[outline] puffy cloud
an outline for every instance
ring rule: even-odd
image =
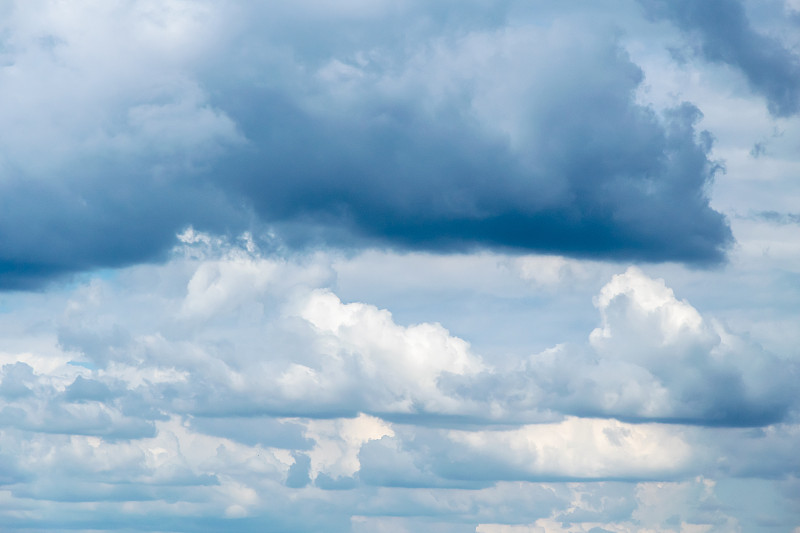
[[[121,438],[125,439],[150,436],[154,433],[153,423],[148,420],[142,420],[138,414],[127,413],[130,400],[136,402],[135,394],[129,395],[122,391],[112,391],[107,384],[97,380],[84,378],[81,374],[90,374],[83,368],[72,366],[61,366],[53,371],[39,374],[28,364],[21,362],[5,365],[0,369],[1,389],[4,400],[0,409],[0,424],[5,427],[14,427],[25,430],[52,433],[102,436],[112,439]]]
[[[0,314],[3,337],[0,378],[0,484],[0,515],[9,528],[173,529],[182,531],[223,530],[327,531],[408,530],[474,531],[476,527],[543,528],[555,531],[680,531],[680,527],[733,527],[742,516],[724,509],[694,478],[798,476],[800,467],[793,455],[798,426],[790,420],[761,428],[706,428],[703,424],[731,423],[702,408],[722,401],[681,374],[695,372],[712,386],[721,367],[739,378],[749,391],[746,406],[760,406],[763,383],[792,368],[719,328],[665,286],[634,268],[611,279],[596,297],[601,323],[584,346],[569,343],[551,352],[553,366],[519,359],[477,354],[467,342],[433,321],[404,324],[387,310],[363,302],[345,302],[335,291],[337,264],[358,259],[312,254],[282,258],[263,255],[248,236],[229,240],[187,231],[166,264],[137,266],[63,288],[60,293],[14,295],[17,312]],[[642,375],[661,385],[651,389],[644,379],[638,394],[663,411],[643,411],[640,402],[615,400],[593,418],[570,416],[600,398],[622,398],[620,383],[628,386]],[[538,261],[496,257],[507,277],[520,275]],[[792,497],[791,479],[763,489],[782,500]],[[586,276],[571,262],[542,260],[572,277]],[[621,370],[601,374],[596,368],[611,361]],[[780,509],[774,512],[787,524],[797,515]],[[486,283],[487,290],[507,291],[506,285]],[[675,425],[689,413],[695,426]],[[718,498],[723,503],[733,499],[727,488]],[[642,422],[660,416],[674,424]],[[364,267],[371,268],[376,260],[369,253]],[[594,378],[594,388],[577,386]]]
[[[0,391],[8,400],[7,421],[41,427],[36,417],[68,404],[71,412],[95,410],[96,426],[103,420],[118,420],[119,431],[147,430],[165,411],[198,417],[192,426],[217,435],[230,433],[237,441],[306,448],[306,439],[297,425],[266,422],[273,432],[238,433],[225,417],[342,417],[366,413],[398,422],[410,420],[429,424],[522,423],[556,421],[561,414],[708,425],[755,426],[781,421],[795,404],[790,393],[795,366],[726,331],[719,323],[705,318],[687,302],[678,300],[666,285],[634,268],[612,278],[595,299],[602,322],[585,344],[567,342],[525,359],[481,357],[467,343],[437,323],[398,324],[388,310],[359,302],[345,303],[328,287],[334,280],[329,260],[320,254],[289,260],[264,258],[247,237],[232,243],[199,234],[186,234],[172,261],[163,267],[136,268],[112,283],[96,280],[75,290],[67,303],[58,332],[59,343],[71,352],[56,351],[57,359],[9,354]],[[53,431],[70,431],[68,427],[49,422]],[[139,421],[128,418],[137,411],[143,418]],[[148,292],[153,285],[164,287],[158,292]],[[36,385],[47,375],[48,385]]]
[[[325,285],[331,283],[330,261],[319,255],[286,260],[264,258],[247,237],[233,243],[189,232],[168,266],[146,269],[149,275],[141,279],[134,268],[129,278],[110,283],[96,280],[74,292],[66,307],[59,333],[60,344],[75,352],[73,357],[101,373],[90,378],[85,367],[67,367],[88,375],[67,383],[64,396],[80,403],[104,394],[118,402],[146,402],[159,409],[209,417],[195,424],[214,433],[230,428],[219,417],[264,415],[305,416],[354,416],[359,412],[403,415],[425,413],[436,415],[467,414],[480,408],[443,384],[446,375],[457,379],[480,374],[488,368],[462,339],[453,336],[438,323],[399,326],[388,311],[360,303],[343,304]],[[158,284],[183,284],[184,290],[166,289],[158,293],[139,289],[160,278]],[[273,427],[286,436],[271,440],[297,442],[298,433],[289,427]],[[24,381],[7,394],[25,395]],[[240,441],[259,442],[267,436],[249,439],[241,434]]]
[[[795,401],[791,391],[797,364],[783,360],[730,333],[719,323],[705,319],[689,303],[677,299],[663,281],[650,278],[632,266],[624,274],[616,275],[601,291],[595,302],[601,314],[602,325],[591,333],[588,346],[560,345],[532,357],[528,364],[531,382],[541,392],[540,401],[568,412],[638,419],[739,426],[762,425],[783,419]]]
[[[585,484],[577,484],[570,486],[574,497],[570,511],[556,513],[551,517],[539,519],[527,525],[480,524],[476,531],[480,533],[630,533],[635,532],[664,533],[733,532],[742,530],[739,520],[727,513],[728,509],[721,505],[715,492],[716,482],[701,476],[689,481],[679,482],[641,482],[632,487],[634,495],[628,495],[626,491],[618,493]],[[633,507],[628,509],[614,520],[608,512],[615,503],[615,497],[623,493],[625,501],[633,502]]]
[[[245,166],[252,170],[241,183],[264,218],[276,221],[323,222],[337,228],[327,232],[329,241],[342,240],[341,226],[369,241],[389,242],[402,247],[461,250],[477,246],[558,251],[571,254],[707,261],[718,259],[730,237],[722,219],[708,207],[702,190],[717,169],[708,158],[712,138],[694,130],[701,113],[688,103],[661,114],[635,103],[635,92],[643,76],[611,35],[588,32],[566,22],[544,29],[535,25],[471,32],[459,39],[437,38],[408,57],[383,56],[380,51],[345,64],[337,60],[322,69],[322,86],[305,102],[263,92],[244,96],[263,103],[261,120],[243,130],[261,149]],[[667,236],[654,218],[670,197],[672,232]],[[685,210],[680,218],[672,215],[677,203]],[[574,65],[569,74],[558,67],[564,64]],[[581,39],[564,38],[568,35],[583,34]]]
[[[474,426],[464,429],[435,429],[396,424],[392,438],[386,437],[364,445],[360,453],[361,463],[360,480],[371,484],[406,487],[481,488],[494,485],[498,480],[515,481],[557,481],[578,479],[629,480],[679,478],[694,467],[696,453],[688,439],[674,428],[652,424],[643,425],[621,423],[615,420],[568,418],[559,422],[508,427]]]
[[[156,256],[171,246],[173,234],[193,211],[203,221],[230,219],[233,211],[226,208],[218,190],[212,195],[193,179],[217,152],[242,141],[235,124],[224,113],[210,106],[198,80],[188,72],[214,33],[208,22],[214,18],[201,5],[184,2],[156,5],[150,2],[96,4],[82,1],[67,9],[56,1],[11,2],[3,19],[0,122],[15,135],[4,136],[0,144],[0,189],[3,202],[0,211],[0,283],[4,288],[33,286],[58,273],[125,264]]]
[[[315,441],[314,448],[307,453],[310,460],[309,469],[309,475],[312,480],[317,479],[322,474],[334,479],[345,477],[351,477],[361,469],[358,455],[362,445],[370,441],[378,440],[385,436],[394,437],[394,431],[384,422],[379,419],[361,414],[357,418],[340,420],[312,420],[307,424],[306,436]]]
[[[258,237],[271,231],[291,246],[313,243],[347,246],[387,245],[401,249],[468,250],[479,248],[553,251],[576,256],[619,257],[704,263],[721,260],[732,237],[724,217],[710,207],[705,191],[718,166],[710,159],[711,137],[695,128],[701,112],[689,103],[661,111],[636,103],[642,76],[611,29],[590,24],[569,10],[528,14],[513,2],[454,4],[449,2],[337,6],[333,13],[327,3],[258,6],[244,2],[77,2],[67,10],[57,1],[9,3],[2,23],[0,121],[11,134],[0,139],[0,287],[34,287],[59,274],[163,258],[176,232],[190,225],[223,233],[255,228]]]
[[[399,326],[394,323],[389,312],[359,303],[344,304],[331,292],[314,292],[305,303],[300,315],[324,335],[320,341],[323,350],[333,357],[355,357],[366,383],[374,383],[378,386],[370,392],[372,409],[399,412],[431,411],[445,413],[459,410],[460,400],[446,397],[439,389],[438,380],[445,373],[461,376],[476,374],[486,369],[480,359],[470,353],[469,345],[461,339],[450,336],[448,331],[438,324],[422,324],[406,327]],[[387,396],[386,400],[378,400],[382,396]]]

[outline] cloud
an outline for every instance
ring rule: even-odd
[[[3,20],[0,123],[13,134],[1,139],[0,287],[30,289],[62,274],[165,258],[175,234],[190,225],[223,234],[253,229],[257,240],[272,234],[282,244],[463,251],[477,248],[550,251],[575,256],[618,257],[703,264],[722,260],[732,237],[724,217],[710,207],[705,191],[718,168],[710,158],[711,136],[695,129],[701,113],[691,103],[660,111],[635,102],[643,76],[610,29],[587,24],[571,12],[552,12],[540,20],[516,11],[508,3],[459,5],[458,15],[444,5],[415,2],[400,7],[384,4],[321,16],[328,8],[316,2],[312,8],[209,2],[76,4],[68,14],[57,2],[13,2]],[[399,21],[416,36],[407,43],[398,31]],[[521,20],[507,24],[512,12]]]
[[[331,225],[334,230],[319,230],[328,241],[347,240],[342,229],[367,241],[414,249],[463,250],[480,246],[506,249],[555,251],[580,256],[611,256],[657,260],[718,261],[730,238],[724,219],[708,207],[703,191],[717,168],[708,158],[712,138],[694,130],[701,113],[688,103],[660,114],[635,103],[635,93],[643,76],[612,36],[565,23],[544,29],[533,26],[471,32],[458,40],[438,38],[404,58],[375,52],[359,62],[333,62],[321,68],[314,95],[304,101],[267,91],[244,93],[241,100],[260,102],[261,114],[241,127],[259,149],[245,164],[249,172],[235,172],[257,211],[303,241],[308,226]],[[668,235],[659,221],[666,217],[673,221]],[[565,35],[585,35],[576,41]]]
[[[590,334],[588,346],[560,345],[532,357],[529,362],[530,382],[538,387],[544,403],[575,414],[612,416],[627,419],[655,420],[716,425],[746,426],[767,424],[782,420],[795,405],[790,385],[797,367],[727,332],[721,324],[704,319],[688,302],[678,300],[662,280],[651,279],[632,266],[623,274],[615,275],[594,301],[601,313],[602,325]]]
[[[424,411],[443,413],[460,410],[459,400],[445,396],[439,388],[439,378],[445,373],[457,376],[478,374],[486,368],[479,358],[470,353],[469,345],[461,339],[450,336],[448,331],[438,324],[422,324],[406,327],[395,325],[389,312],[359,303],[344,304],[331,292],[315,292],[305,303],[300,316],[312,324],[321,335],[320,347],[333,357],[354,357],[358,369],[368,381],[377,383],[378,387],[369,391],[372,410],[405,413]],[[317,381],[316,373],[308,369],[310,379]],[[294,388],[298,385],[292,381],[290,387]]]
[[[123,392],[113,393],[105,383],[97,380],[84,378],[81,373],[89,373],[79,367],[60,366],[54,371],[47,372],[40,368],[38,373],[28,364],[21,362],[4,365],[0,371],[0,390],[3,394],[4,400],[0,409],[0,425],[32,431],[51,433],[102,436],[110,439],[152,436],[155,431],[152,422],[141,418],[139,413],[132,416],[126,412],[131,400],[135,401],[135,393],[125,396]]]
[[[742,2],[738,0],[716,0],[698,3],[690,0],[671,1],[653,0],[639,0],[650,17],[658,19],[666,19],[697,40],[697,53],[707,61],[726,64],[738,70],[744,75],[753,91],[759,94],[767,100],[769,112],[776,117],[787,117],[797,114],[800,110],[800,57],[774,36],[759,32],[753,27]]]
[[[151,407],[141,412],[167,411],[198,417],[193,426],[217,434],[235,429],[222,421],[226,417],[352,417],[361,412],[397,422],[438,425],[555,422],[560,416],[611,417],[637,422],[653,421],[718,426],[760,426],[784,420],[796,405],[790,390],[797,365],[729,332],[720,322],[704,317],[686,301],[678,300],[662,280],[652,279],[635,267],[612,277],[595,299],[601,322],[584,343],[569,340],[521,360],[475,353],[469,344],[437,323],[399,324],[388,310],[360,302],[345,303],[331,289],[330,259],[320,254],[285,261],[265,258],[250,240],[216,241],[196,235],[175,251],[173,260],[163,267],[148,269],[157,283],[184,284],[184,291],[169,289],[166,296],[148,293],[137,276],[123,293],[120,285],[95,282],[74,292],[59,332],[60,343],[103,372],[103,380],[76,366],[71,372],[88,374],[66,381],[63,397],[80,406],[94,402]],[[275,438],[230,434],[240,442],[303,443],[296,426],[274,425]],[[25,375],[5,393],[26,403],[30,399]],[[136,311],[138,323],[126,318]],[[163,314],[145,310],[159,307]]]
[[[79,354],[74,357],[101,371],[103,380],[81,378],[68,385],[64,396],[80,402],[106,394],[120,402],[146,402],[157,408],[198,416],[194,426],[215,433],[234,429],[219,419],[232,416],[276,415],[291,416],[354,416],[359,412],[408,414],[463,415],[477,407],[440,385],[442,376],[473,376],[485,371],[485,366],[465,341],[453,336],[439,324],[397,325],[389,312],[363,303],[343,303],[325,286],[331,282],[330,258],[312,255],[289,261],[264,258],[247,238],[229,243],[188,233],[167,266],[148,268],[152,276],[129,278],[131,293],[114,283],[96,281],[75,291],[64,316],[59,335],[61,345]],[[164,287],[166,294],[139,290],[159,277],[162,284],[182,284],[183,290]],[[276,428],[284,437],[269,439],[275,445],[285,439],[296,442],[298,435],[289,425]],[[233,437],[246,443],[264,439],[254,435]],[[121,318],[135,313],[139,322]],[[73,372],[86,372],[82,367],[70,366]],[[25,389],[8,391],[24,397]],[[146,310],[159,307],[163,314]]]
[[[0,196],[3,202],[0,211],[0,288],[31,288],[58,274],[129,264],[158,257],[173,245],[174,233],[189,222],[224,230],[224,224],[236,219],[235,210],[225,202],[223,190],[209,188],[200,178],[210,162],[227,148],[243,141],[233,121],[211,105],[197,78],[190,73],[215,33],[214,10],[181,1],[157,6],[150,2],[95,4],[80,1],[67,11],[55,1],[12,2],[2,22],[2,51],[0,121],[4,129],[15,133],[0,140]]]
[[[479,524],[612,531],[660,528],[678,532],[681,524],[733,524],[736,512],[697,510],[688,503],[703,493],[694,476],[767,478],[798,473],[794,450],[798,430],[791,411],[781,423],[740,429],[741,420],[725,415],[736,406],[745,414],[785,403],[793,366],[790,360],[778,360],[720,328],[659,281],[634,268],[612,277],[594,300],[600,312],[598,328],[584,344],[571,342],[528,359],[478,352],[434,321],[406,324],[378,305],[344,301],[336,292],[335,264],[360,259],[317,253],[282,259],[263,255],[251,238],[224,239],[187,231],[165,264],[132,267],[52,292],[14,295],[17,312],[0,314],[4,343],[0,381],[1,515],[8,528],[161,529],[200,531],[206,529],[300,531],[414,530],[471,531]],[[739,404],[715,390],[720,374],[741,382],[745,394]],[[518,265],[505,275],[522,275],[537,262],[499,256],[479,264]],[[657,497],[639,501],[640,494],[669,494],[683,503],[658,511]],[[557,261],[541,261],[571,279],[588,274]],[[791,494],[792,485],[764,489],[764,494]],[[355,271],[376,264],[372,252]],[[768,424],[773,418],[750,418],[746,424]],[[93,505],[91,520],[79,510]],[[10,512],[28,508],[30,516]]]
[[[690,448],[680,435],[665,426],[624,424],[613,420],[601,420],[569,418],[560,423],[530,425],[506,431],[450,431],[447,436],[453,449],[446,454],[454,459],[464,454],[464,460],[439,461],[437,466],[445,477],[458,476],[480,476],[482,471],[493,479],[550,479],[635,478],[669,477],[681,471],[691,456]],[[484,469],[467,466],[475,462],[485,465]]]
[[[716,483],[712,480],[699,477],[690,481],[680,482],[642,482],[633,487],[635,494],[631,497],[626,494],[625,498],[635,502],[634,507],[616,520],[608,520],[604,511],[613,504],[613,496],[608,493],[601,495],[588,486],[579,484],[573,488],[575,498],[571,512],[557,514],[525,525],[482,524],[475,530],[479,533],[626,533],[636,531],[644,531],[656,533],[700,533],[742,531],[739,521],[728,514],[717,498]],[[580,513],[600,511],[599,515],[604,518],[575,520]]]
[[[307,424],[306,436],[315,442],[314,448],[307,453],[310,460],[309,469],[309,476],[313,481],[321,475],[325,475],[334,480],[344,477],[351,477],[359,471],[361,467],[358,456],[362,445],[368,442],[380,439],[385,436],[393,437],[394,433],[390,426],[381,420],[362,414],[355,418],[340,420],[313,420]]]

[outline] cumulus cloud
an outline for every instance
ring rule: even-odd
[[[186,289],[150,293],[139,288],[144,280],[132,275],[123,284],[95,281],[73,292],[58,332],[61,345],[102,375],[96,376],[85,367],[67,366],[73,377],[63,380],[61,397],[81,406],[144,402],[154,409],[203,417],[244,416],[355,416],[361,412],[397,421],[416,419],[434,423],[523,423],[553,421],[562,414],[722,426],[759,426],[783,420],[795,405],[790,389],[796,366],[731,333],[716,321],[704,317],[686,301],[678,300],[662,280],[653,279],[633,267],[609,280],[595,299],[601,322],[584,344],[570,340],[523,360],[494,358],[475,353],[468,343],[437,323],[398,324],[388,310],[360,302],[344,303],[329,287],[334,277],[323,254],[291,260],[263,258],[248,236],[237,243],[187,236],[171,262],[163,267],[149,267],[148,283],[182,283]],[[28,403],[36,366],[17,367],[6,370],[23,376],[0,389],[16,401]],[[286,427],[278,432],[294,442],[302,439],[297,430]],[[220,431],[227,426],[208,422],[209,431]],[[153,308],[163,309],[162,313],[144,312]],[[126,318],[136,311],[137,320]]]
[[[459,39],[438,38],[408,57],[366,56],[364,65],[333,63],[323,68],[323,85],[303,102],[262,91],[244,97],[262,102],[260,120],[243,130],[261,149],[247,162],[241,185],[265,219],[290,225],[289,239],[306,224],[334,224],[329,240],[341,239],[342,226],[364,239],[413,248],[461,250],[481,246],[526,250],[548,250],[583,256],[608,256],[705,261],[717,260],[731,237],[721,216],[709,208],[703,192],[717,168],[708,158],[712,138],[694,130],[701,113],[689,103],[661,114],[635,103],[635,92],[643,76],[610,34],[587,33],[571,24],[556,24],[544,30],[533,25],[489,31],[474,31]],[[656,212],[674,221],[668,236],[656,219]],[[574,66],[569,73],[559,69],[564,63]],[[585,34],[579,41],[564,36]]]
[[[673,479],[682,477],[693,468],[696,458],[692,441],[672,428],[656,425],[638,425],[622,423],[615,420],[585,419],[571,417],[559,422],[508,427],[472,426],[467,429],[426,428],[407,424],[393,424],[394,434],[365,444],[361,447],[358,480],[369,485],[417,488],[426,487],[480,490],[494,485],[499,481],[549,482],[571,480],[612,480]]]
[[[370,402],[374,409],[385,409],[390,412],[413,412],[418,411],[451,412],[459,410],[460,401],[443,394],[438,385],[438,379],[444,373],[460,376],[476,374],[484,370],[485,366],[478,357],[470,353],[469,345],[461,339],[450,336],[448,331],[438,324],[420,324],[403,328],[393,323],[390,312],[358,303],[344,304],[331,292],[314,292],[306,302],[300,316],[311,323],[324,336],[320,341],[323,350],[332,356],[357,358],[359,367],[368,381],[379,383]],[[387,400],[379,401],[378,396],[388,395]]]
[[[32,287],[54,275],[105,266],[117,266],[155,257],[172,246],[174,232],[191,220],[197,225],[232,220],[236,215],[218,190],[211,191],[196,179],[219,152],[243,141],[233,120],[211,105],[197,77],[191,74],[199,56],[204,56],[217,30],[214,6],[179,1],[157,5],[151,2],[93,4],[80,1],[68,9],[56,1],[10,2],[2,22],[2,51],[0,120],[5,130],[15,132],[0,141],[0,195],[3,203],[0,212],[0,287]]]
[[[313,449],[308,452],[309,462],[309,477],[313,480],[318,478],[322,473],[333,480],[344,477],[351,477],[360,470],[359,452],[363,444],[386,436],[393,437],[394,433],[390,426],[381,420],[361,414],[357,418],[340,420],[314,420],[309,422],[306,431],[306,436],[314,440],[315,444]]]
[[[733,237],[721,209],[748,179],[738,170],[765,169],[757,204],[735,209],[765,223],[744,228],[786,233],[778,253],[790,257],[796,220],[788,194],[780,207],[762,198],[792,160],[778,161],[793,136],[776,128],[769,153],[747,158],[753,134],[732,148],[727,131],[705,132],[723,123],[708,63],[731,67],[749,82],[757,112],[787,118],[797,113],[796,53],[774,19],[777,2],[753,9],[735,0],[713,1],[700,7],[682,2],[547,2],[455,0],[299,0],[292,2],[14,0],[0,3],[0,405],[0,520],[4,531],[75,530],[536,533],[789,531],[797,527],[800,468],[793,265],[785,267],[747,312],[741,286],[761,288],[769,253],[761,236],[742,245],[726,273],[686,270],[681,263],[704,266],[724,259]],[[662,58],[663,43],[682,31],[704,59],[688,71]],[[626,269],[628,260],[675,263]],[[724,165],[727,158],[731,176],[711,190]],[[702,106],[666,94],[678,87]]]
[[[394,414],[465,414],[478,407],[441,384],[443,376],[458,378],[477,375],[488,369],[479,356],[472,353],[469,344],[434,322],[403,326],[396,323],[389,312],[363,303],[344,303],[324,285],[331,283],[330,263],[321,256],[312,256],[293,261],[263,258],[248,237],[232,244],[188,231],[172,262],[163,268],[152,267],[146,281],[135,276],[126,281],[133,292],[120,293],[117,284],[96,281],[76,291],[67,305],[60,331],[61,345],[81,355],[75,357],[102,371],[105,380],[117,387],[148,390],[149,398],[164,409],[211,417],[260,414],[309,416],[354,415],[359,412]],[[80,379],[67,389],[67,397],[79,399],[107,393],[102,382]],[[160,277],[163,283],[184,283],[184,291],[151,293],[137,288]],[[139,322],[122,318],[136,311]],[[144,311],[157,306],[164,314]],[[214,432],[225,426],[209,424]],[[25,390],[9,392],[24,395]]]
[[[399,7],[386,4],[331,11],[324,3],[301,7],[211,2],[78,2],[67,11],[55,1],[11,2],[3,19],[0,121],[12,134],[1,139],[0,287],[34,287],[59,274],[163,258],[176,232],[189,225],[224,233],[253,227],[266,236],[268,225],[288,245],[390,246],[402,249],[465,250],[480,248],[552,251],[577,256],[620,257],[705,263],[721,260],[732,238],[724,217],[710,207],[705,192],[718,167],[710,158],[711,137],[695,128],[701,112],[689,103],[661,111],[637,104],[635,96],[643,77],[610,28],[593,26],[568,11],[543,13],[540,19],[507,3],[461,5],[412,2]]]
[[[601,313],[602,325],[593,331],[586,346],[564,344],[531,357],[528,366],[533,384],[539,388],[544,402],[577,414],[602,414],[616,417],[720,425],[759,425],[780,421],[794,404],[791,385],[797,367],[728,332],[720,323],[705,319],[686,301],[678,300],[662,280],[651,279],[632,266],[623,274],[615,275],[594,301]]]
[[[715,426],[766,424],[774,418],[738,419],[728,413],[739,407],[744,416],[772,403],[786,409],[783,378],[792,368],[717,327],[663,284],[634,268],[611,279],[596,297],[601,322],[586,344],[571,343],[523,361],[476,353],[469,344],[437,323],[402,324],[386,309],[337,297],[332,264],[344,260],[316,253],[285,259],[263,256],[249,235],[228,240],[189,230],[166,264],[131,267],[105,279],[97,277],[51,295],[18,295],[35,313],[0,314],[4,340],[0,354],[0,483],[5,485],[0,513],[8,527],[48,528],[57,523],[101,530],[130,527],[200,531],[212,526],[227,530],[363,531],[385,527],[455,530],[456,524],[546,527],[567,522],[616,531],[660,523],[664,514],[646,515],[638,496],[654,478],[682,484],[695,475],[767,477],[799,472],[794,452],[798,426],[790,421],[753,429]],[[726,398],[714,389],[721,374],[744,390],[741,400]],[[93,505],[93,519],[77,518],[76,508]],[[36,514],[24,518],[7,510],[22,507]],[[710,524],[692,515],[680,516],[688,524]],[[580,497],[565,481],[584,483]],[[57,323],[40,323],[43,310]]]

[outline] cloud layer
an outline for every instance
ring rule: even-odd
[[[800,471],[793,453],[796,365],[731,334],[635,267],[613,277],[595,298],[601,321],[585,342],[574,339],[520,362],[475,353],[469,344],[435,323],[399,325],[388,311],[364,303],[343,303],[332,290],[332,260],[324,255],[303,256],[291,261],[263,258],[248,235],[233,243],[188,231],[166,265],[133,267],[111,280],[92,279],[49,301],[48,312],[59,319],[36,336],[45,340],[35,351],[2,353],[0,444],[7,460],[0,481],[9,488],[9,505],[29,505],[40,518],[7,522],[47,529],[49,516],[81,528],[154,527],[161,521],[178,531],[218,528],[311,531],[323,526],[314,516],[324,516],[331,531],[360,531],[385,514],[415,517],[434,515],[458,521],[477,524],[530,523],[566,512],[571,497],[559,482],[623,482],[647,491],[651,479],[670,480],[678,491],[697,475],[715,478],[724,473],[764,477]],[[541,508],[512,511],[508,483],[520,483]],[[84,522],[68,516],[79,502],[95,502],[96,518]],[[6,333],[25,346],[30,326],[10,330]],[[634,507],[619,510],[621,519],[639,523]],[[494,497],[502,499],[505,512],[492,511]]]

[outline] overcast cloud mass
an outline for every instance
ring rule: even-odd
[[[793,1],[407,1],[7,0],[0,2],[0,523],[2,531],[610,533],[800,533],[800,155],[800,3]]]

